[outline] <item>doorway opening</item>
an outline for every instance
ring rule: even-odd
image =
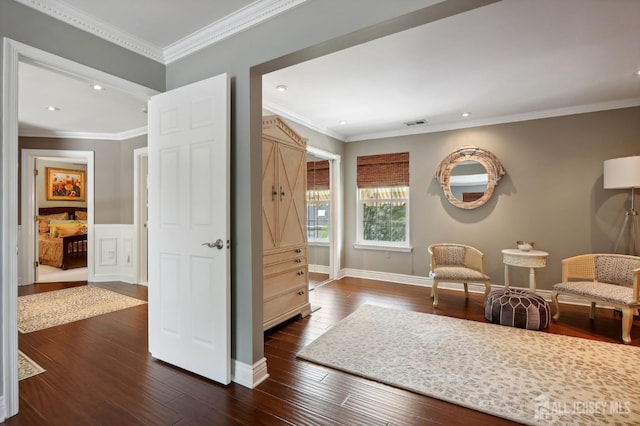
[[[341,267],[339,257],[342,228],[340,170],[340,155],[328,152],[312,146],[307,146],[307,190],[306,194],[307,228],[309,279],[309,291],[335,280]]]
[[[93,208],[94,156],[92,151],[78,151],[23,149],[21,153],[21,237],[21,249],[18,260],[20,265],[18,285],[46,282],[77,281],[88,281],[92,275],[93,267]],[[71,212],[78,210],[86,210],[88,216],[83,221],[87,228],[86,258],[84,262],[87,266],[70,268],[58,266],[55,256],[50,258],[41,254],[52,252],[47,245],[58,241],[46,233],[40,233],[39,222],[32,219],[40,216],[50,205],[61,206],[66,205]],[[45,193],[46,171],[51,167],[80,169],[84,172],[85,178],[84,187],[86,191],[84,203],[72,202],[49,202]]]
[[[2,222],[2,298],[3,302],[2,317],[2,344],[4,359],[2,372],[5,401],[5,417],[10,417],[18,413],[19,394],[18,381],[18,359],[17,302],[20,267],[18,260],[20,243],[19,228],[19,198],[18,189],[19,173],[18,114],[19,94],[19,63],[23,61],[66,72],[79,78],[101,81],[113,88],[145,100],[157,93],[156,91],[126,80],[12,40],[5,37],[3,44],[3,67],[2,90],[3,98],[2,159],[3,163]]]

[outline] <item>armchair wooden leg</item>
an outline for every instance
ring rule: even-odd
[[[558,292],[553,290],[551,298],[554,309],[554,313],[552,317],[553,320],[556,321],[559,319],[560,313],[558,299]]]
[[[590,307],[590,319],[595,319],[595,314],[596,302],[591,302]]]
[[[485,287],[484,297],[485,303],[491,290],[491,286],[489,282],[486,282],[484,283]]]
[[[468,283],[464,282],[466,283],[463,283],[464,285],[465,299],[468,299],[469,294],[468,293]]]
[[[622,339],[625,344],[631,343],[630,332],[632,326],[634,309],[629,307],[624,307],[626,308],[622,308]]]
[[[438,294],[437,289],[438,291],[438,281],[435,281],[435,279],[432,288],[433,306],[433,307],[437,307],[438,303]]]

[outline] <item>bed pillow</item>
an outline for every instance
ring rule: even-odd
[[[39,233],[46,233],[50,232],[50,220],[68,220],[69,216],[67,212],[62,213],[46,215],[38,215],[38,229]]]
[[[52,238],[65,237],[63,236],[75,235],[81,233],[82,224],[77,221],[73,221],[52,221],[50,227],[50,234]]]
[[[78,220],[87,220],[87,212],[85,211],[75,211],[74,214],[75,219]]]

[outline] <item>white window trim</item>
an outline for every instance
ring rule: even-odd
[[[353,244],[354,249],[380,250],[387,251],[410,252],[413,250],[410,240],[410,202],[411,196],[410,187],[407,185],[406,212],[406,236],[407,240],[403,242],[368,241],[363,239],[363,205],[364,201],[360,199],[360,188],[356,188],[356,209],[357,213],[356,228],[356,240]],[[387,200],[378,200],[382,202]]]
[[[385,251],[408,252],[412,252],[413,248],[409,243],[400,245],[396,243],[392,244],[378,241],[379,242],[357,242],[352,245],[356,249],[372,250]]]

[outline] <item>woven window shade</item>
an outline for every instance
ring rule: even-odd
[[[363,156],[357,157],[357,188],[364,188],[402,186],[409,186],[409,152],[398,153]]]
[[[316,190],[329,189],[329,160],[322,160],[324,161],[307,162],[307,190]]]

